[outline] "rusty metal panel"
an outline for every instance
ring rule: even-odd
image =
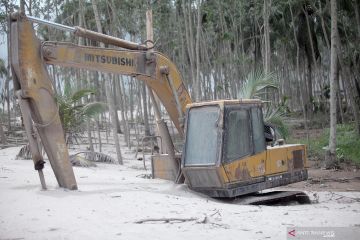
[[[287,153],[287,157],[289,161],[288,160],[289,171],[294,171],[296,167],[296,169],[302,169],[307,167],[307,157],[306,146],[302,144],[291,144],[287,145],[286,144],[288,150]],[[295,151],[295,155],[294,153]]]
[[[249,179],[257,177],[262,176],[265,174],[265,168],[266,152],[263,152],[258,154],[234,161],[223,166],[228,177],[230,182],[237,181],[242,181],[249,180]]]
[[[219,188],[223,185],[221,180],[222,180],[219,172],[217,167],[186,167],[183,171],[186,178],[190,187],[194,188],[203,187],[210,188],[214,187]]]
[[[293,152],[292,150],[293,156],[293,163],[294,169],[304,168],[304,151],[302,150],[294,150]]]
[[[224,183],[228,183],[229,181],[229,179],[225,169],[223,165],[220,165],[219,171],[219,175],[221,179],[222,182]]]
[[[151,156],[152,173],[152,177],[155,178],[165,179],[166,180],[175,181],[176,178],[178,173],[174,172],[174,170],[171,164],[170,159],[168,154],[158,154],[160,155],[155,155]],[[180,164],[181,159],[181,155],[177,154],[176,156],[175,154],[175,160]]]
[[[269,175],[277,173],[284,172],[288,170],[288,159],[287,155],[288,147],[287,145],[282,145],[284,146],[269,147],[267,150],[266,171],[266,175]]]

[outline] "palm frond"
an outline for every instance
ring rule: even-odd
[[[89,160],[88,160],[82,156],[77,154],[74,154],[69,156],[70,161],[73,166],[86,167],[96,167],[97,165],[93,162]]]
[[[97,152],[87,151],[83,151],[85,152],[79,152],[70,156],[70,160],[73,166],[80,166],[87,167],[96,166],[95,162],[100,162],[113,164],[117,164],[117,160],[116,162],[115,159],[108,155],[103,153]]]
[[[86,118],[93,118],[98,115],[105,111],[107,107],[108,106],[104,103],[100,102],[93,102],[86,104],[81,110],[81,114]]]
[[[88,119],[91,119],[95,117],[106,110],[106,104],[99,102],[95,102],[85,103],[78,101],[83,98],[95,93],[95,90],[91,89],[84,89],[76,91],[73,93],[71,93],[71,84],[67,81],[65,81],[64,91],[63,95],[56,96],[56,101],[58,105],[59,109],[60,117],[62,124],[63,128],[67,135],[72,135],[80,132],[84,129],[82,127],[84,122]]]
[[[261,98],[261,96],[265,94],[264,89],[278,89],[278,85],[276,81],[275,75],[273,72],[265,74],[263,71],[258,70],[254,72],[250,72],[246,78],[238,94],[238,98],[243,98],[247,99],[256,98]],[[265,108],[264,117],[264,121],[270,124],[275,127],[276,134],[282,136],[280,137],[285,138],[289,135],[289,131],[284,121],[286,116],[285,105],[273,106],[271,105]]]
[[[260,71],[250,72],[243,83],[243,84],[238,94],[238,98],[250,99],[251,98],[257,98],[261,95],[261,91],[265,89],[266,88],[271,88],[278,89],[278,86],[275,80],[275,76],[272,72],[266,74],[259,70]]]
[[[29,160],[27,159],[32,159],[32,155],[31,153],[29,144],[28,144],[24,146],[20,149],[20,150],[18,154],[17,154],[15,159],[17,160],[22,159]]]
[[[63,98],[68,99],[71,97],[71,84],[69,80],[67,79],[65,79],[64,88],[63,94]]]
[[[103,153],[97,152],[93,152],[90,151],[86,152],[86,158],[92,161],[97,162],[101,162],[105,163],[116,164],[118,163],[115,159],[108,155]]]
[[[275,127],[276,133],[276,134],[282,136],[280,137],[286,139],[289,135],[289,131],[288,127],[285,123],[286,115],[286,113],[282,107],[283,106],[279,106],[273,107],[271,106],[267,108],[264,114],[264,121],[271,124],[271,125]]]
[[[74,103],[78,101],[82,98],[90,95],[95,94],[95,90],[91,89],[84,89],[77,91],[75,93],[74,92],[70,98],[72,103]]]

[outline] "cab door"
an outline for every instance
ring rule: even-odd
[[[265,170],[266,151],[265,150],[265,140],[263,130],[263,125],[262,112],[260,106],[242,106],[234,107],[232,106],[228,108],[225,114],[225,129],[223,151],[223,165],[230,182],[245,181],[264,176]]]

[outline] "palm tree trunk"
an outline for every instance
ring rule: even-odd
[[[356,18],[356,24],[355,24],[357,27],[358,37],[358,41],[360,41],[360,21],[359,6],[359,2],[358,0],[354,0],[356,1],[352,1],[354,2],[354,6]]]
[[[146,86],[145,82],[141,82],[141,85],[143,108],[144,126],[145,130],[145,136],[150,136],[149,119],[148,112],[147,101]]]
[[[325,164],[328,168],[332,166],[336,160],[336,120],[337,122],[336,113],[336,95],[337,91],[336,87],[337,79],[336,80],[338,68],[337,47],[337,4],[336,0],[331,0],[331,54],[330,77],[330,129],[329,144],[328,149],[325,156]]]
[[[320,13],[319,13],[321,24],[322,29],[325,41],[327,48],[331,49],[330,48],[330,44],[328,38],[328,37],[325,26],[324,17],[323,18],[324,13],[323,13],[321,0],[317,1],[319,2],[319,7]]]
[[[297,83],[299,83],[300,95],[301,102],[304,120],[304,124],[307,138],[308,144],[309,142],[309,135],[307,119],[307,113],[305,99],[306,94],[304,88],[301,88],[300,79],[301,81],[300,70],[300,48],[299,43],[296,36],[295,24],[294,17],[292,9],[290,2],[289,5],[293,26],[293,34],[296,45],[297,50],[296,53],[296,73]]]
[[[109,79],[105,82],[106,93],[108,105],[109,107],[110,119],[113,130],[113,136],[116,150],[118,163],[122,165],[123,163],[121,151],[120,147],[120,143],[117,131],[116,115],[115,113],[116,109],[113,96],[112,97],[111,82],[113,80]],[[93,0],[94,3],[95,0]]]
[[[271,3],[271,0],[264,0],[264,34],[265,50],[265,54],[264,71],[266,74],[270,72],[271,71],[270,66],[271,68],[271,57],[270,40],[269,19]]]
[[[110,94],[112,93],[111,88],[111,78],[105,82],[106,93],[107,99],[109,105],[109,109],[110,117],[113,129],[113,134],[115,145],[117,156],[117,157],[119,164],[123,164],[123,161],[120,146],[117,130],[116,114],[115,112],[116,110],[113,96]],[[102,28],[97,7],[96,0],[92,0],[92,5],[95,17],[96,24],[98,32],[102,33]],[[104,43],[100,43],[100,47],[104,47]]]
[[[0,140],[2,144],[6,144],[7,142],[7,140],[3,129],[3,125],[0,117]]]
[[[194,47],[192,29],[191,7],[191,3],[189,0],[189,5],[187,8],[187,2],[183,0],[182,4],[184,19],[185,34],[187,45],[186,43],[190,64],[190,87],[194,87],[195,76],[194,57],[194,50],[193,52]],[[194,97],[194,93],[192,90],[192,94]]]
[[[124,100],[125,100],[124,92],[125,88],[124,89],[123,83],[124,79],[119,77],[120,76],[116,76],[115,80],[114,78],[115,83],[114,87],[117,91],[118,93],[118,97],[120,105],[121,114],[123,130],[124,130],[124,140],[126,143],[129,148],[129,138],[128,121],[126,115],[126,110],[125,106],[126,104]]]
[[[102,142],[100,128],[99,117],[97,117],[96,122],[96,128],[99,144],[99,152],[102,152]]]
[[[89,144],[89,150],[92,152],[94,152],[94,143],[93,145],[91,130],[90,119],[87,119],[86,123],[87,129],[87,136]]]
[[[197,5],[197,24],[196,43],[196,49],[195,47],[196,55],[196,81],[194,85],[195,99],[195,101],[200,101],[201,99],[201,93],[200,74],[200,44],[201,24],[201,0],[198,0]]]

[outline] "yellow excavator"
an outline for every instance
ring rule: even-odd
[[[156,101],[153,102],[158,128],[167,153],[152,155],[152,172],[154,177],[172,180],[180,183],[184,182],[192,189],[212,197],[231,198],[271,188],[305,180],[307,179],[307,153],[304,145],[296,144],[292,145],[280,144],[273,146],[267,145],[267,140],[274,140],[265,134],[261,101],[254,99],[222,100],[193,103],[176,66],[164,54],[154,51],[144,45],[131,42],[78,27],[71,27],[28,16],[20,12],[9,15],[10,37],[10,59],[15,91],[20,107],[35,167],[39,173],[42,186],[46,188],[45,181],[42,171],[44,164],[43,156],[38,148],[36,131],[38,133],[58,182],[59,186],[69,189],[77,189],[77,184],[70,161],[57,106],[51,79],[47,71],[47,65],[65,66],[132,76],[145,82],[153,99],[152,91],[156,94],[167,111],[178,132],[185,139],[182,154],[175,153],[173,143],[166,125],[160,114]],[[71,43],[44,41],[38,40],[33,27],[33,22],[43,24],[70,32],[75,35],[98,41],[117,48],[102,48],[76,45]]]

